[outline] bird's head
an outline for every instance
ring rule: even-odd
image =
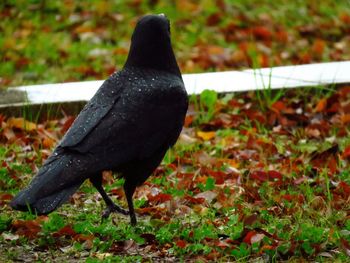
[[[170,23],[168,19],[163,13],[159,15],[147,15],[140,18],[137,23],[131,39],[131,45],[127,61],[126,62],[125,67],[129,67],[129,66],[169,71],[180,75],[180,72],[172,49],[170,37]]]

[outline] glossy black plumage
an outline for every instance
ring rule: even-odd
[[[176,141],[181,131],[188,104],[187,94],[171,46],[169,21],[162,15],[149,15],[140,19],[132,36],[132,42],[128,58],[123,69],[106,80],[91,100],[80,113],[67,133],[27,188],[23,190],[12,200],[11,205],[14,209],[25,210],[31,209],[39,214],[47,214],[54,210],[67,200],[79,187],[86,179],[90,180],[101,194],[107,205],[104,217],[115,211],[125,214],[129,213],[114,204],[104,191],[102,187],[101,172],[105,170],[112,170],[122,175],[125,179],[124,189],[126,194],[132,224],[137,224],[132,202],[132,196],[136,187],[144,182],[159,164],[167,151]]]

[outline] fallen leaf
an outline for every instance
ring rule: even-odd
[[[24,236],[30,239],[34,239],[38,234],[41,230],[42,226],[42,222],[48,219],[48,217],[46,216],[41,216],[34,220],[14,220],[11,225],[12,229],[14,229],[16,234],[23,236]]]
[[[77,234],[74,230],[70,225],[67,225],[65,226],[56,232],[52,234],[54,238],[55,237],[68,236],[73,237]]]
[[[178,240],[177,242],[176,240],[176,245],[181,248],[185,248],[187,244],[186,241],[182,240]]]
[[[94,235],[90,234],[89,235],[81,234],[77,234],[75,235],[74,235],[73,239],[76,241],[80,242],[84,242],[88,240],[92,241],[95,238]]]
[[[198,198],[187,195],[183,198],[189,202],[193,204],[203,204],[205,201],[206,200],[202,197]]]
[[[6,193],[2,193],[4,194],[0,194],[0,207],[3,206],[9,202],[13,197],[13,195]]]
[[[327,99],[325,98],[321,99],[320,99],[317,104],[315,110],[315,112],[322,112],[326,109],[327,105]]]
[[[252,238],[259,233],[255,232],[256,231],[249,231],[245,236],[243,239],[243,242],[248,244],[252,244]]]
[[[323,54],[325,49],[326,45],[325,41],[321,39],[316,39],[313,44],[312,47],[312,52],[318,57],[322,57]]]
[[[213,139],[216,136],[216,132],[215,131],[209,132],[197,131],[197,137],[198,137],[206,141]]]
[[[19,239],[19,235],[10,233],[3,232],[1,236],[2,236],[4,240],[8,240],[10,241],[17,240]]]
[[[203,198],[209,203],[210,203],[217,197],[217,193],[216,193],[212,191],[206,191],[201,193],[200,193],[194,196],[196,198]]]
[[[350,158],[350,146],[347,146],[344,150],[342,156],[344,159],[349,158]]]
[[[28,121],[23,118],[9,118],[7,121],[8,126],[12,128],[15,128],[27,131],[32,131],[37,129],[37,125],[35,123]]]
[[[341,116],[341,121],[343,125],[349,124],[350,122],[350,114],[345,114]]]
[[[161,203],[163,203],[167,201],[172,200],[173,196],[169,194],[159,193],[157,195],[153,195],[151,194],[147,196],[147,197],[150,203],[151,202],[156,203],[156,204]]]

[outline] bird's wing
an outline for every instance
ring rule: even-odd
[[[80,143],[101,121],[104,117],[111,109],[119,98],[121,93],[123,89],[122,80],[121,74],[117,73],[106,80],[99,89],[93,97],[84,107],[75,120],[72,125],[63,138],[58,146],[65,147],[73,147]]]
[[[78,118],[71,129],[67,134],[61,144],[61,146],[82,153],[87,153],[95,159],[97,164],[104,166],[102,167],[94,167],[94,169],[103,169],[135,159],[142,159],[150,156],[161,147],[169,147],[175,142],[181,130],[185,113],[187,109],[187,100],[182,83],[178,86],[169,87],[167,84],[167,89],[154,87],[148,90],[147,84],[143,85],[125,81],[123,90],[112,106],[108,105],[108,110],[100,108],[103,106],[95,106],[98,113],[93,112],[89,107]],[[86,118],[93,118],[93,122],[89,121],[86,128]]]

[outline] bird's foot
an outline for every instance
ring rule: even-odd
[[[129,211],[122,208],[115,204],[108,206],[104,211],[102,214],[102,220],[108,218],[110,214],[115,212],[125,215],[129,215]]]
[[[130,217],[130,222],[133,227],[137,225],[137,220],[135,214],[131,214]]]

